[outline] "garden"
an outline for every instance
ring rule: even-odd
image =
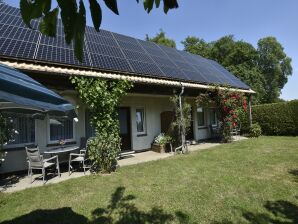
[[[298,137],[260,137],[260,138],[224,144],[209,150],[177,156],[162,160],[133,166],[123,167],[111,175],[93,175],[67,181],[57,184],[53,184],[9,194],[5,193],[0,194],[0,223],[58,223],[87,223],[261,223],[298,223],[298,172],[297,168],[298,154]]]

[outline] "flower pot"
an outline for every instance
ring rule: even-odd
[[[151,149],[153,151],[159,153],[165,153],[166,151],[166,147],[163,143],[162,145],[160,144],[152,144]]]

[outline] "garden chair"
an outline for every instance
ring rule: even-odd
[[[75,162],[79,162],[80,166],[81,164],[84,171],[84,175],[87,169],[92,167],[86,163],[89,161],[89,160],[87,151],[89,146],[88,147],[89,138],[87,141],[86,138],[81,138],[81,146],[79,152],[80,153],[70,153],[69,158],[69,176],[71,173],[71,169],[73,169],[73,166],[72,168],[71,163]]]
[[[45,182],[46,169],[51,167],[56,166],[56,170],[58,171],[58,175],[60,178],[60,170],[58,156],[54,156],[50,158],[44,159],[42,154],[41,156],[38,145],[37,147],[33,146],[35,147],[26,147],[26,152],[28,159],[28,178],[30,175],[30,183],[32,183],[32,177],[34,168],[35,169],[42,170],[43,180],[44,184]]]

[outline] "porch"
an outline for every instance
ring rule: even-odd
[[[14,192],[22,190],[29,188],[53,184],[68,180],[85,176],[92,174],[87,170],[86,175],[80,170],[76,171],[69,175],[66,167],[62,167],[61,177],[56,176],[48,175],[48,179],[44,185],[43,183],[41,174],[35,174],[33,177],[34,180],[32,184],[30,182],[26,172],[22,172],[15,174],[7,175],[3,175],[0,180],[0,192],[6,192],[4,193]],[[125,156],[118,160],[119,167],[122,167],[142,163],[164,159],[174,156],[174,154],[170,153],[158,153],[151,151],[141,152],[132,154]],[[189,148],[190,153],[192,152],[210,149],[221,144],[216,142],[209,141],[205,141],[195,145],[190,145]],[[233,140],[238,141],[246,139],[245,137],[238,137]]]

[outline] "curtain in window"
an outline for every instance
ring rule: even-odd
[[[20,117],[16,118],[11,118],[13,121],[13,126],[17,133],[14,136],[14,140],[8,144],[11,144],[9,145],[15,144],[34,143],[35,141],[35,123],[34,119],[25,117]]]
[[[145,131],[144,124],[144,109],[136,109],[136,120],[137,128],[137,132],[142,133],[146,132]]]
[[[50,141],[63,140],[68,140],[73,139],[73,120],[69,119],[62,119],[50,117]]]

